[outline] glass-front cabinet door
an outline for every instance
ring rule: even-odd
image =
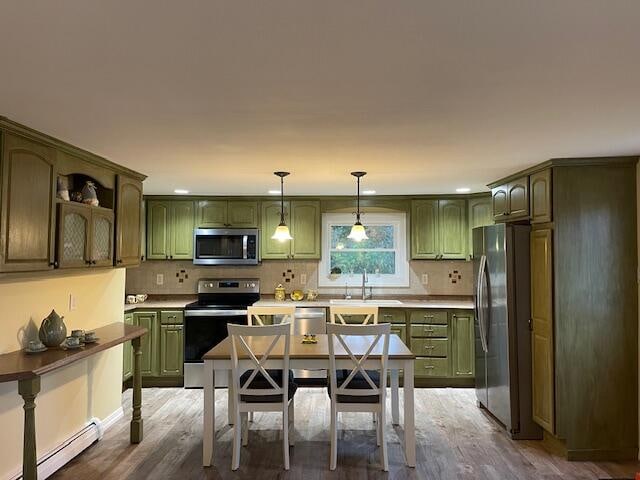
[[[91,218],[91,264],[95,266],[109,266],[113,265],[113,257],[114,247],[113,243],[114,237],[114,215],[112,211],[104,210],[93,210]]]
[[[57,253],[59,268],[65,268],[84,267],[90,265],[89,250],[89,237],[91,214],[91,210],[83,205],[65,204],[59,204]]]

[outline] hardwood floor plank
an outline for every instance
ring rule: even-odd
[[[152,479],[208,480],[212,479],[293,480],[372,480],[392,478],[402,480],[549,480],[617,478],[632,478],[640,468],[639,462],[569,462],[544,450],[538,441],[512,441],[500,426],[483,411],[476,407],[475,391],[471,389],[416,389],[417,468],[405,467],[402,445],[403,430],[388,423],[386,428],[389,458],[389,474],[381,471],[374,424],[368,414],[346,413],[339,415],[338,469],[329,472],[329,399],[324,389],[299,389],[296,398],[296,444],[291,449],[291,470],[285,473],[282,466],[281,415],[259,412],[250,427],[249,446],[242,448],[240,468],[236,473],[230,471],[232,430],[227,424],[226,390],[217,390],[215,399],[217,436],[214,467],[202,468],[202,391],[176,388],[151,388],[143,390],[143,417],[145,421],[145,440],[139,445],[129,445],[129,419],[127,415],[109,430],[101,441],[93,445],[54,475],[53,479],[84,479],[89,480]],[[123,405],[128,415],[131,406],[131,391],[123,393]],[[400,412],[404,408],[400,395]]]

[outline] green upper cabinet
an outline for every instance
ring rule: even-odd
[[[54,267],[55,206],[56,184],[56,155],[55,150],[45,145],[8,132],[0,132],[2,136],[2,150],[0,160],[0,207],[0,272],[49,270]]]
[[[441,258],[448,259],[465,259],[467,252],[466,201],[463,199],[456,199],[452,200],[439,200],[439,216],[440,252]]]
[[[227,221],[230,227],[241,228],[258,228],[258,203],[254,201],[243,201],[235,200],[233,201],[229,201],[227,205]]]
[[[171,259],[193,259],[194,228],[194,203],[191,201],[172,201],[171,206],[170,251],[169,255]]]
[[[467,254],[467,230],[466,201],[462,199],[454,199],[430,200],[412,200],[411,213],[411,259],[464,259]]]
[[[142,214],[143,194],[142,181],[124,175],[117,175],[117,194],[116,199],[117,203],[116,218],[116,265],[121,267],[128,266],[139,265],[142,257],[141,245],[142,247],[141,237],[142,233],[141,224],[143,220]]]
[[[438,215],[439,215],[438,200],[414,200],[411,206],[411,257],[414,259],[435,259],[439,254]]]
[[[475,356],[474,351],[474,318],[471,312],[465,311],[460,311],[451,314],[452,339],[452,360],[453,371],[452,373],[454,377],[474,377]]]
[[[148,201],[146,210],[147,214],[147,259],[168,259],[170,248],[170,229],[171,201]]]
[[[535,173],[530,176],[530,202],[531,224],[552,222],[552,185],[551,181],[552,172],[550,168]]]
[[[254,201],[236,200],[202,200],[197,203],[196,222],[196,228],[222,228],[226,227],[243,228],[254,228],[258,227],[258,203]]]
[[[147,259],[193,259],[194,204],[190,201],[165,201],[149,200],[147,204]]]
[[[281,242],[277,240],[273,240],[271,236],[280,222],[281,214],[281,206],[280,201],[266,201],[262,202],[261,223],[261,236],[260,240],[261,256],[262,260],[269,259],[286,259],[290,257],[291,245],[290,241]],[[284,201],[285,222],[290,226],[290,205],[288,201]]]
[[[291,242],[291,254],[293,259],[320,259],[321,255],[321,245],[320,206],[320,201],[291,201],[291,230],[293,238]]]
[[[320,259],[321,249],[320,202],[303,200],[297,201],[284,201],[285,220],[290,229],[293,240],[282,242],[270,238],[280,222],[281,212],[281,202],[275,200],[262,202],[261,227],[261,256],[262,260],[277,259]]]
[[[509,221],[527,219],[529,216],[529,177],[525,176],[507,183],[497,186],[492,189],[492,204],[494,220],[499,222],[502,221]]]
[[[473,252],[473,236],[472,232],[474,228],[490,225],[494,223],[493,218],[491,196],[487,195],[488,196],[470,198],[467,203],[468,223],[468,252],[471,256]]]

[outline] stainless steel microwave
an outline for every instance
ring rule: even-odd
[[[196,228],[194,232],[194,256],[193,263],[197,265],[256,265],[260,262],[259,243],[259,229],[240,229],[226,228],[216,229]]]

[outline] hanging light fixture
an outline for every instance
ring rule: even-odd
[[[360,221],[360,180],[367,172],[355,171],[357,172],[351,172],[351,175],[357,178],[357,204],[356,221],[352,227],[350,234],[349,233],[348,238],[357,242],[368,239],[368,237],[366,234],[365,228]]]
[[[280,222],[271,238],[278,241],[282,242],[293,239],[290,234],[289,229],[285,222],[284,205],[284,185],[283,187],[284,177],[289,176],[289,172],[278,171],[273,173],[280,178],[281,186],[280,190],[281,198],[281,217]]]

